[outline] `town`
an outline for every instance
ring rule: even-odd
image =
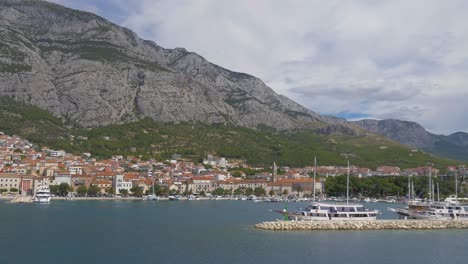
[[[27,140],[0,132],[0,192],[1,196],[15,197],[34,196],[39,189],[46,187],[58,196],[73,197],[141,197],[155,190],[157,195],[181,195],[185,196],[194,195],[245,195],[270,196],[295,195],[299,197],[315,195],[321,196],[325,194],[327,178],[349,174],[360,178],[369,177],[402,176],[427,176],[452,177],[456,174],[465,179],[465,166],[452,166],[447,168],[445,174],[441,175],[438,169],[429,166],[401,170],[400,168],[391,166],[379,166],[375,170],[353,166],[316,166],[316,181],[312,177],[315,167],[293,168],[278,166],[273,162],[270,168],[256,168],[248,165],[245,160],[228,159],[209,155],[199,164],[184,160],[180,154],[174,154],[170,160],[161,161],[153,160],[143,160],[139,157],[114,155],[109,159],[101,160],[93,159],[90,153],[84,153],[80,157],[61,150],[54,150],[44,147],[39,149]]]

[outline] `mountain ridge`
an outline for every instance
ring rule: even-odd
[[[208,61],[200,55],[182,48],[166,49],[149,40],[140,39],[136,33],[92,13],[72,9],[40,0],[0,0],[0,95],[37,106],[70,123],[89,128],[133,122],[147,118],[162,123],[182,123],[229,124],[256,129],[268,129],[278,131],[299,131],[304,129],[320,134],[337,134],[355,136],[365,136],[369,131],[385,135],[384,131],[377,131],[378,124],[370,121],[365,125],[330,116],[323,116],[302,106],[285,96],[277,94],[260,79],[245,73],[231,71]],[[459,146],[468,146],[468,138],[463,134],[455,134],[444,138],[425,133],[425,129],[417,125],[406,123],[399,128],[410,127],[405,137],[400,136],[398,127],[386,136],[402,143],[415,146],[437,154],[453,157],[463,157],[466,151]]]
[[[303,128],[358,134],[359,129],[337,118],[320,115],[275,92],[259,79],[250,75],[231,71],[209,62],[201,56],[182,48],[170,49],[162,48],[152,41],[140,39],[133,31],[114,24],[94,14],[75,10],[43,1],[24,1],[2,0],[0,4],[1,39],[0,74],[0,92],[17,100],[34,104],[62,118],[71,120],[85,127],[91,127],[135,121],[147,117],[159,122],[178,122],[231,123],[252,128],[264,125],[280,130]]]
[[[367,119],[351,122],[374,133],[382,135],[397,141],[403,144],[424,150],[436,154],[464,161],[468,160],[468,133],[462,132],[457,132],[447,136],[445,135],[437,135],[429,132],[418,123],[410,121],[404,121],[396,119],[385,119],[383,120]]]

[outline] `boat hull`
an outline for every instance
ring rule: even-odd
[[[34,203],[50,203],[50,197],[35,197],[34,199]]]

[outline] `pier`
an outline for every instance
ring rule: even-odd
[[[337,230],[429,230],[452,229],[468,229],[468,221],[464,220],[380,220],[370,221],[365,221],[283,221],[263,222],[255,225],[255,228],[264,230],[279,231],[314,231]]]
[[[33,203],[33,197],[31,196],[23,196],[19,195],[14,198],[14,199],[9,202],[14,203]]]

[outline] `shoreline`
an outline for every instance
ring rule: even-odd
[[[51,201],[107,201],[125,200],[132,201],[150,201],[148,200],[143,199],[143,197],[51,197]],[[174,201],[198,201],[227,200],[233,200],[235,199],[225,198],[207,198],[209,197],[194,199],[196,200],[190,200],[186,197],[182,197],[177,200]],[[0,200],[7,200],[12,201],[16,199],[21,198],[21,196],[0,196]],[[171,200],[167,197],[159,197],[158,200],[151,200],[154,201],[169,201]],[[32,197],[30,196],[24,196],[30,198]]]

